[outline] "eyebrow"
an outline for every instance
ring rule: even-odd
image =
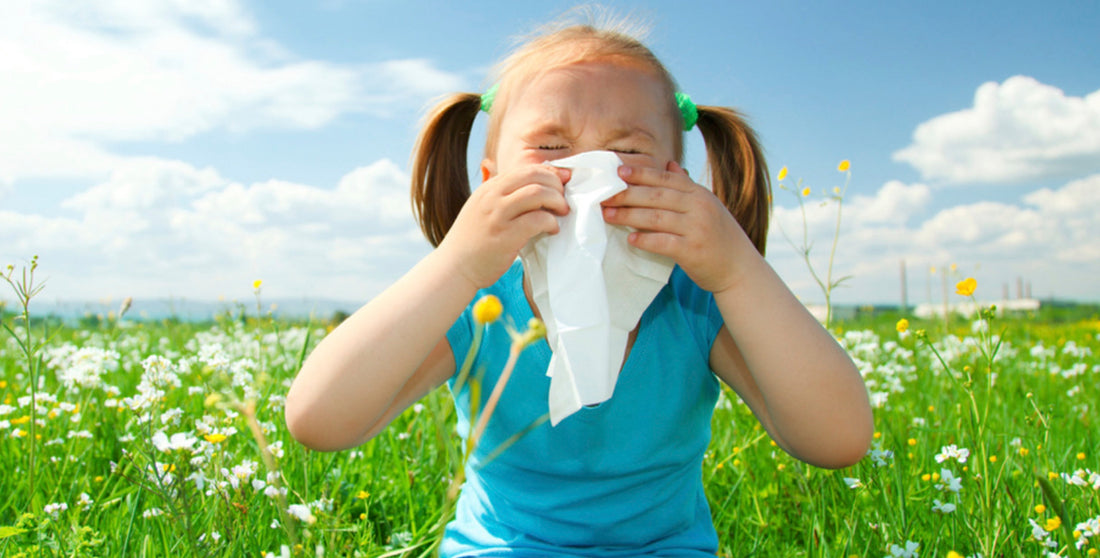
[[[656,142],[656,137],[648,130],[639,126],[614,128],[605,138],[606,141],[614,141],[624,139],[630,139],[639,136],[651,142]]]
[[[653,133],[641,126],[625,126],[614,128],[601,139],[608,142],[639,137],[649,142],[656,143],[656,137]],[[554,120],[547,120],[536,125],[533,129],[522,135],[522,137],[527,138],[541,136],[548,136],[565,137],[570,135],[566,133],[566,126]]]

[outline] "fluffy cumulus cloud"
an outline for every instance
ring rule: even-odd
[[[926,185],[888,182],[872,196],[856,196],[844,201],[843,218],[833,277],[851,275],[851,280],[835,294],[841,301],[860,302],[875,300],[898,302],[900,260],[905,260],[910,270],[911,291],[921,292],[929,280],[923,271],[957,262],[960,273],[976,276],[986,289],[980,294],[989,300],[1002,296],[1001,285],[1014,284],[1019,277],[1035,285],[1035,296],[1053,296],[1081,300],[1097,300],[1094,278],[1100,270],[1100,173],[1068,182],[1059,188],[1035,190],[1014,202],[976,202],[930,211],[931,192]],[[820,301],[822,296],[805,266],[797,247],[792,247],[787,238],[801,246],[803,222],[812,245],[811,260],[822,277],[826,270],[836,213],[836,203],[819,204],[811,197],[803,213],[789,202],[774,210],[768,257],[794,290],[807,301]]]
[[[43,272],[50,276],[50,290],[68,298],[187,296],[208,299],[248,295],[252,279],[263,278],[266,292],[283,296],[362,300],[390,283],[429,249],[414,225],[408,201],[408,176],[391,161],[383,160],[346,174],[334,189],[277,181],[244,185],[227,179],[211,169],[198,169],[179,162],[139,158],[122,164],[109,179],[63,201],[63,215],[47,216],[0,210],[0,237],[5,238],[4,255],[40,253]]]
[[[0,99],[0,184],[33,177],[103,177],[123,162],[108,146],[118,142],[152,141],[176,142],[210,131],[243,132],[258,129],[308,129],[323,126],[342,114],[357,112],[384,115],[406,103],[418,103],[440,92],[459,89],[463,79],[418,59],[349,64],[301,59],[263,36],[245,8],[237,1],[153,0],[135,3],[115,0],[95,3],[41,2],[6,2],[0,12]]]
[[[1057,88],[1025,76],[1015,76],[1002,83],[988,82],[977,88],[972,107],[936,117],[918,126],[914,132],[912,144],[894,153],[894,159],[914,165],[924,179],[955,183],[1000,183],[1081,176],[1100,170],[1100,90],[1082,97],[1068,96]]]

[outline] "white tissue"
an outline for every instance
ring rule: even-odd
[[[531,284],[533,299],[547,328],[547,340],[553,352],[547,372],[551,379],[549,394],[549,412],[552,426],[584,406],[604,402],[612,396],[623,361],[629,334],[637,325],[646,308],[667,282],[674,264],[670,259],[632,247],[626,242],[631,228],[606,224],[599,203],[628,187],[618,176],[617,169],[622,163],[616,154],[608,151],[592,151],[548,163],[555,166],[572,169],[572,175],[565,187],[565,196],[571,210],[567,216],[558,218],[560,230],[556,235],[538,235],[519,252]]]

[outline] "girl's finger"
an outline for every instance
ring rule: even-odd
[[[658,169],[647,167],[634,167],[625,165],[618,168],[619,175],[626,183],[634,185],[645,185],[672,188],[686,192],[700,185],[695,184],[677,164],[676,170],[664,169]]]
[[[620,192],[603,202],[603,207],[638,207],[655,208],[682,213],[687,211],[687,194],[677,189],[637,185]]]
[[[628,238],[628,243],[633,246],[642,250],[671,258],[676,261],[683,244],[683,238],[678,235],[662,232],[650,232],[638,231],[630,234]]]
[[[555,215],[563,216],[569,213],[570,208],[562,192],[541,184],[528,184],[504,196],[503,200],[507,207],[506,214],[511,218],[536,210],[544,210]]]
[[[632,206],[630,207],[605,207],[603,211],[605,222],[615,225],[627,226],[644,231],[655,231],[681,235],[686,229],[687,218],[684,213],[659,209]]]
[[[498,175],[493,179],[499,181],[501,195],[507,195],[519,189],[532,184],[540,184],[563,193],[565,184],[571,176],[569,169],[561,169],[544,165],[531,165],[509,174]]]

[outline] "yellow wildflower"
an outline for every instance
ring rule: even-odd
[[[513,345],[516,350],[522,350],[533,343],[546,337],[547,331],[544,323],[540,319],[532,317],[528,322],[528,329],[524,332],[513,337]]]
[[[931,474],[926,473],[921,476],[921,479],[926,482],[931,480]]]
[[[849,170],[850,166],[850,161],[846,159],[844,160],[843,160],[839,163],[837,168],[839,172],[845,172]]]
[[[10,420],[10,424],[15,425],[21,425],[29,422],[32,418],[28,415],[24,415],[24,416]]]
[[[356,498],[363,500],[363,499],[367,499],[370,495],[367,491],[364,490],[360,490],[356,496]]]
[[[947,558],[964,558],[963,555],[953,550],[952,550],[947,553]]]
[[[1079,452],[1076,456],[1077,459],[1080,460],[1085,460],[1086,458],[1086,454],[1083,452]]]
[[[1019,447],[1018,452],[1021,457],[1025,457],[1029,455],[1029,451],[1028,448],[1024,447]]]
[[[917,444],[917,440],[914,438],[909,438],[907,443],[908,443],[909,446],[914,446]]]
[[[473,316],[476,321],[481,324],[487,324],[496,321],[502,313],[503,307],[499,298],[493,295],[486,295],[476,302],[473,309]]]
[[[807,197],[810,195],[811,191],[810,187],[805,187],[801,192],[802,197]]]
[[[975,292],[977,284],[975,279],[971,277],[972,278],[967,278],[961,281],[956,284],[956,294],[963,296],[971,296]]]
[[[227,435],[220,433],[214,433],[203,436],[207,442],[215,444],[219,443],[227,439]]]
[[[780,182],[781,181],[785,179],[788,173],[788,170],[786,166],[785,166],[780,169],[777,178]]]
[[[254,290],[257,291],[261,288],[262,283],[262,279],[257,279],[253,281],[252,285]]]
[[[0,381],[0,389],[2,389],[6,388],[8,384],[7,381],[1,380]]]
[[[991,463],[995,463],[997,461],[997,457],[996,455],[992,455],[988,458]]]
[[[896,322],[896,329],[898,333],[903,333],[908,330],[910,325],[908,320],[904,318],[901,319]]]
[[[1042,504],[1039,504],[1034,507],[1035,514],[1042,514],[1046,511],[1046,507]]]
[[[1053,532],[1062,526],[1062,519],[1058,516],[1054,516],[1047,519],[1044,524],[1044,529],[1049,532]]]

